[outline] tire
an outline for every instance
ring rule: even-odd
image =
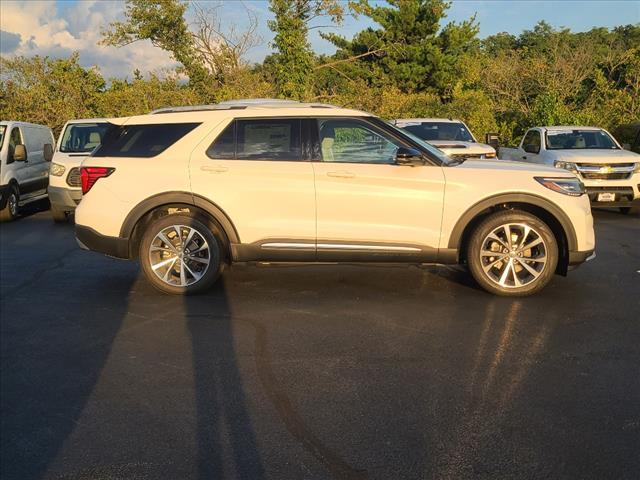
[[[0,221],[5,222],[12,221],[17,217],[19,209],[18,203],[19,201],[19,194],[16,188],[12,187],[9,193],[5,207],[5,208],[0,211]]]
[[[67,214],[64,210],[59,208],[52,204],[50,210],[53,220],[56,223],[66,223],[68,219]]]
[[[165,293],[188,295],[203,292],[212,286],[221,274],[224,243],[217,227],[208,219],[188,213],[181,213],[161,217],[150,224],[144,233],[140,243],[139,258],[142,269],[148,281],[157,289]],[[189,244],[183,244],[189,237]]]
[[[473,277],[482,288],[491,293],[503,296],[527,296],[539,291],[548,284],[555,272],[558,261],[558,247],[556,239],[549,226],[539,218],[527,212],[515,210],[497,212],[488,216],[474,230],[468,244],[467,253],[467,261]]]
[[[621,214],[626,215],[630,213],[631,209],[631,207],[619,207],[619,210]]]

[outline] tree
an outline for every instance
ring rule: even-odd
[[[363,76],[372,85],[393,85],[404,92],[431,90],[445,97],[451,94],[453,81],[459,78],[456,66],[461,56],[478,48],[477,34],[478,28],[474,18],[460,24],[449,23],[440,31],[440,24],[450,3],[443,0],[390,0],[385,4],[370,5],[367,0],[360,0],[358,11],[374,20],[381,28],[368,28],[358,33],[350,41],[333,33],[322,35],[338,48],[335,59],[358,58],[358,63],[342,71],[346,77]]]
[[[109,29],[102,32],[103,39],[101,43],[105,45],[118,46],[124,46],[140,40],[149,40],[153,45],[171,53],[174,59],[180,63],[192,83],[201,88],[207,77],[207,73],[196,54],[192,35],[184,18],[187,4],[176,0],[126,0],[125,15],[127,21],[111,23]]]
[[[340,23],[343,17],[343,10],[338,0],[271,0],[269,9],[275,14],[275,19],[268,22],[269,27],[275,34],[272,46],[277,50],[270,60],[271,72],[274,78],[276,89],[279,95],[285,98],[302,99],[308,96],[313,73],[314,55],[308,39],[309,28],[314,28],[309,24],[318,18],[328,16],[333,21]]]
[[[68,119],[102,116],[99,98],[104,91],[105,82],[97,69],[93,68],[85,69],[78,64],[79,55],[77,52],[67,59],[54,59],[38,56],[27,58],[19,56],[10,59],[0,58],[2,77],[0,81],[0,118],[11,119],[49,125],[57,135]]]

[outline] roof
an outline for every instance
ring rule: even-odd
[[[595,130],[593,131],[603,130],[603,129],[599,127],[587,126],[542,126],[544,127],[539,127],[548,130]]]
[[[448,118],[409,118],[405,119],[398,119],[394,120],[394,123],[403,122],[417,122],[424,123],[428,122],[449,123],[463,123],[461,120]]]
[[[87,118],[83,119],[72,119],[67,122],[67,124],[88,123],[100,123],[109,122],[110,118]]]
[[[161,114],[183,112],[192,112],[201,111],[245,109],[251,108],[256,109],[307,108],[339,108],[329,104],[315,103],[306,103],[292,100],[261,98],[254,99],[242,99],[225,101],[217,104],[203,105],[166,107],[152,111],[151,114]]]
[[[169,107],[156,110],[148,114],[126,117],[108,119],[112,123],[120,125],[127,124],[157,124],[216,121],[222,121],[231,117],[235,118],[250,117],[302,117],[307,116],[311,117],[332,116],[336,117],[347,116],[371,116],[371,114],[356,110],[342,108],[326,104],[316,103],[306,103],[288,100],[272,99],[241,99],[210,105],[184,106]]]
[[[0,124],[5,125],[11,124],[23,126],[28,126],[44,128],[49,128],[48,126],[40,124],[36,124],[22,121],[10,120],[2,120],[1,122],[0,120]]]

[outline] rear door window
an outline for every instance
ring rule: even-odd
[[[207,154],[210,158],[220,159],[255,160],[297,161],[301,160],[301,119],[279,119],[265,118],[263,119],[243,119],[234,121],[221,133],[207,150]]]
[[[161,153],[201,124],[199,123],[175,123],[173,124],[159,124],[127,125],[121,126],[111,125],[106,133],[101,146],[92,154],[96,157],[137,157],[146,158],[153,157]]]

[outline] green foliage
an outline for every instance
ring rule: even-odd
[[[374,20],[381,28],[369,28],[358,33],[350,41],[333,33],[322,36],[331,42],[339,49],[334,58],[356,60],[341,64],[342,73],[349,78],[356,76],[364,78],[370,86],[391,85],[406,93],[417,91],[431,90],[445,97],[450,94],[459,77],[458,63],[461,57],[477,48],[479,44],[476,38],[478,28],[474,18],[460,24],[450,23],[440,30],[440,23],[449,4],[442,0],[389,0],[388,5],[382,4],[371,5],[365,0],[361,0],[358,11]]]
[[[78,63],[78,54],[74,53],[69,59],[53,59],[38,56],[30,57],[0,58],[2,77],[0,83],[0,118],[25,121],[48,125],[57,133],[68,119],[96,116],[100,111],[100,96],[105,86],[105,81],[96,69],[84,69]]]
[[[175,0],[126,0],[125,15],[127,21],[111,23],[109,29],[102,32],[104,45],[119,46],[127,45],[140,40],[150,40],[152,44],[172,54],[173,58],[179,62],[192,83],[198,88],[203,89],[203,84],[207,82],[208,73],[202,64],[198,61],[194,46],[193,39],[184,16],[188,4]]]
[[[270,10],[275,14],[275,19],[268,22],[268,26],[275,34],[272,46],[277,50],[270,60],[270,72],[274,79],[277,92],[279,96],[299,100],[308,97],[312,76],[312,68],[314,61],[314,55],[308,40],[309,24],[313,19],[323,16],[328,16],[338,23],[342,21],[343,12],[340,3],[336,0],[270,0]]]
[[[46,57],[1,58],[0,95],[0,116],[46,124],[58,131],[69,118],[135,115],[168,105],[209,103],[236,98],[279,97],[319,101],[368,111],[388,119],[407,117],[451,117],[463,119],[479,139],[487,132],[498,132],[504,144],[514,143],[531,125],[586,124],[609,128],[640,120],[640,24],[598,29],[577,33],[555,29],[543,21],[518,35],[499,33],[479,41],[477,37],[478,27],[474,17],[460,23],[442,24],[449,5],[445,0],[389,0],[385,3],[351,0],[346,5],[338,0],[270,0],[270,7],[276,18],[268,24],[274,32],[274,52],[262,64],[250,66],[242,56],[261,40],[255,35],[256,19],[245,32],[232,28],[224,35],[228,21],[195,6],[196,22],[190,25],[185,20],[187,4],[178,0],[127,0],[125,21],[113,23],[103,34],[103,44],[120,46],[145,39],[170,53],[181,66],[163,77],[136,70],[131,73],[132,80],[112,80],[108,86],[97,69],[80,67],[77,54],[57,61]],[[335,54],[316,57],[309,44],[309,31],[317,26],[319,17],[340,23],[348,6],[353,14],[368,16],[378,25],[355,34],[351,40],[332,34],[321,34],[337,47]]]

